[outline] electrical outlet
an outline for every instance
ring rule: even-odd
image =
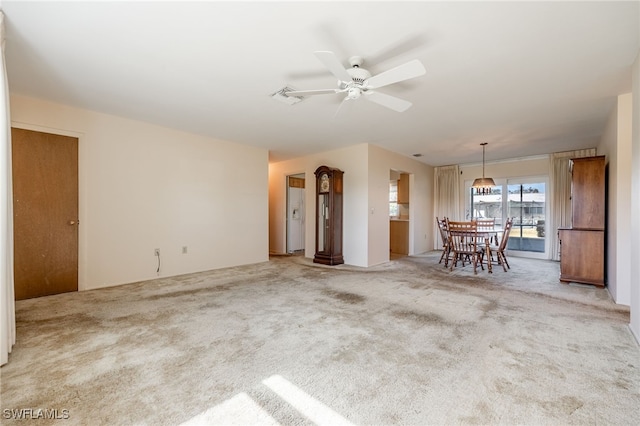
[[[154,255],[158,257],[160,256],[160,249],[158,248],[157,247],[154,251]]]
[[[182,249],[182,254],[187,254],[188,252],[188,248],[187,246],[183,246]]]

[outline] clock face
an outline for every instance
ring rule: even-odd
[[[325,173],[321,175],[320,180],[320,192],[329,192],[330,183],[329,182],[329,178],[327,174]]]

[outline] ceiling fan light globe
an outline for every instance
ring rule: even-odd
[[[361,89],[356,87],[349,88],[347,98],[350,99],[356,99],[360,97],[362,93]]]

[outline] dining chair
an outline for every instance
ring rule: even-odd
[[[439,262],[440,264],[444,259],[444,266],[448,268],[448,264],[450,257],[451,252],[450,247],[448,239],[447,218],[439,219],[437,216],[436,219],[437,225],[440,233],[442,244],[442,253]]]
[[[450,270],[457,266],[458,262],[462,262],[462,266],[465,266],[465,261],[469,261],[474,266],[474,274],[477,274],[477,267],[479,263],[483,271],[484,269],[482,261],[484,253],[482,248],[484,245],[484,238],[478,236],[477,227],[477,222],[468,222],[448,221],[447,219],[447,224],[449,244],[449,249],[451,252],[451,263]]]
[[[513,225],[513,218],[507,218],[502,236],[499,245],[491,247],[491,256],[494,252],[496,254],[497,262],[502,265],[505,272],[507,272],[507,268],[511,269],[507,259],[505,253],[509,237],[509,235]]]

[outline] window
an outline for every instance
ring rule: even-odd
[[[397,181],[391,181],[389,187],[389,216],[394,217],[399,217],[399,207],[397,202],[398,190]]]

